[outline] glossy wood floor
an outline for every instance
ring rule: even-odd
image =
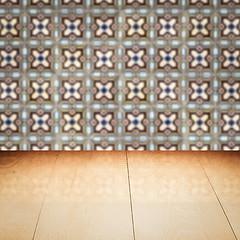
[[[207,239],[220,240],[240,239],[240,152],[126,152],[0,152],[0,240],[134,240],[172,240],[176,239],[189,240],[202,240]]]

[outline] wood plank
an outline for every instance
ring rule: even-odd
[[[236,235],[239,240],[240,238],[240,152],[204,152],[197,155],[202,165],[205,170],[208,177],[223,207],[229,220]]]
[[[39,222],[36,233],[35,239],[40,240],[48,240],[61,239],[74,240],[78,239],[87,240],[102,240],[117,240],[132,239],[132,230],[129,197],[126,162],[124,152],[61,152],[59,156],[49,188],[48,194],[45,199]]]
[[[142,240],[181,239],[185,240],[210,239],[235,239],[233,233],[212,189],[204,172],[194,154],[189,152],[158,152],[128,152],[131,188],[133,205],[134,220],[137,240]]]
[[[13,170],[12,168],[18,161],[21,155],[21,152],[0,152],[0,194],[3,193],[4,187],[5,189],[6,182],[9,177],[9,176],[13,174]]]
[[[53,152],[49,153],[45,152],[28,152],[2,153],[1,151],[0,156],[0,212],[0,240],[28,240],[32,239],[36,224],[40,211],[43,199],[46,192],[50,176],[57,156],[57,152]]]

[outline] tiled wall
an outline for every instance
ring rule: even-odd
[[[121,150],[126,149],[145,150],[240,150],[240,0],[0,0],[0,150],[11,150]]]

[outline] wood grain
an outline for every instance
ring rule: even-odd
[[[240,152],[205,152],[197,154],[197,155],[218,197],[227,216],[238,239],[240,239]]]
[[[211,187],[200,164],[193,153],[187,152],[128,152],[131,185],[134,219],[137,240],[155,240],[167,239],[171,240],[178,239],[188,240],[207,239],[224,239],[228,240],[235,239],[234,235]]]
[[[36,239],[40,240],[77,239],[103,240],[133,239],[129,198],[127,168],[125,152],[61,152],[57,158],[58,152],[0,152],[0,240]],[[240,152],[128,152],[135,227],[137,240],[173,239],[223,239],[230,240],[240,238]]]
[[[128,187],[126,161],[124,152],[83,152],[79,153],[69,152],[61,152],[54,170],[53,176],[49,186],[49,190],[45,199],[37,229],[35,239],[40,240],[49,240],[58,239],[75,240],[80,239],[85,240],[117,240],[132,239],[132,229]]]
[[[0,153],[0,240],[28,240],[32,239],[35,228],[44,196],[45,192],[46,192],[49,180],[57,156],[57,152],[49,152],[51,153],[44,152],[40,153],[26,152],[25,153],[19,152],[13,152],[9,153]]]

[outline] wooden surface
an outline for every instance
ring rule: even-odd
[[[23,240],[32,239],[37,222],[44,196],[47,189],[49,180],[56,160],[57,154],[53,152],[47,153],[38,153],[29,152],[25,153],[10,153],[6,154],[0,153],[0,240]]]
[[[221,239],[225,240],[240,239],[240,152],[126,152],[90,152],[55,152],[0,152],[0,240],[7,240],[31,240],[35,239],[42,240],[102,240],[135,239],[140,240],[211,239]]]
[[[185,240],[198,239],[235,239],[234,235],[222,210],[208,180],[197,159],[192,153],[164,152],[132,152],[128,154],[131,182],[131,187],[135,228],[136,232],[136,239],[142,240],[149,239],[153,240],[168,239],[181,239]]]
[[[129,206],[129,193],[125,154],[124,152],[114,152],[110,154],[106,152],[85,152],[81,154],[72,152],[61,152],[58,158],[45,200],[37,228],[35,238],[47,240],[54,239],[86,239],[90,240],[99,239],[109,240],[114,239],[118,240],[132,239],[132,235],[131,214]]]
[[[237,238],[240,239],[240,152],[228,152],[228,154],[223,154],[220,152],[214,153],[201,153],[197,155],[215,191],[233,229]]]

